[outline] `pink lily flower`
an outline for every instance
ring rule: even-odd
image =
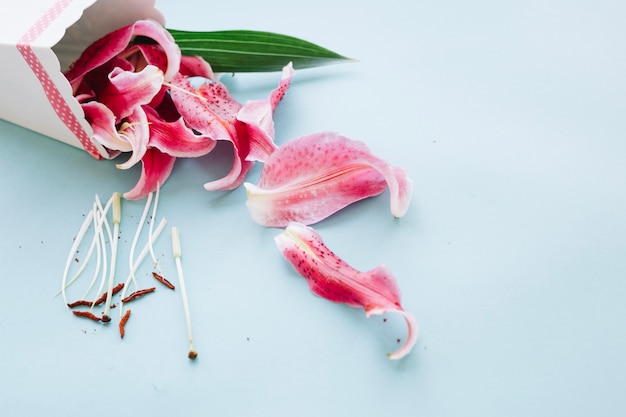
[[[140,178],[135,187],[123,195],[128,199],[136,199],[144,197],[167,179],[177,157],[195,157],[207,154],[215,147],[215,140],[190,128],[178,113],[169,93],[169,83],[176,77],[203,77],[207,79],[215,79],[211,66],[200,57],[182,57],[180,50],[167,30],[154,21],[139,21],[133,24],[110,33],[89,46],[65,74],[73,88],[76,97],[83,109],[86,119],[93,128],[93,139],[105,147],[109,158],[114,158],[122,152],[132,152],[130,158],[116,167],[126,170],[141,160],[143,166]],[[138,44],[133,42],[137,36],[151,38],[155,43]]]
[[[387,355],[391,359],[399,359],[409,354],[416,343],[418,338],[418,326],[414,316],[403,309],[400,302],[400,295],[395,278],[385,266],[379,266],[367,272],[358,271],[349,265],[326,247],[321,237],[313,228],[297,223],[291,223],[275,240],[284,257],[307,281],[313,293],[334,303],[344,303],[354,308],[362,307],[366,313],[366,317],[383,314],[387,312],[396,312],[402,315],[407,324],[408,330],[404,344],[395,352]]]
[[[133,24],[117,30],[106,35],[90,45],[72,65],[65,75],[72,86],[76,90],[87,74],[101,67],[115,57],[120,56],[126,58],[138,49],[129,46],[134,37],[141,36],[153,39],[161,47],[167,58],[167,65],[163,69],[165,81],[170,81],[179,71],[181,52],[171,35],[159,23],[149,20],[140,20]]]
[[[407,212],[412,192],[412,183],[403,169],[389,165],[386,161],[372,154],[364,143],[333,133],[326,132],[313,134],[289,141],[280,147],[265,161],[258,185],[245,183],[248,195],[247,206],[253,220],[262,225],[270,227],[285,227],[291,222],[313,224],[322,220],[352,203],[362,199],[380,194],[388,187],[391,195],[391,211],[394,217],[401,217]]]
[[[271,92],[267,100],[249,101],[242,105],[233,98],[224,85],[216,81],[203,84],[195,90],[186,78],[180,75],[172,81],[171,95],[177,109],[189,127],[196,131],[213,139],[230,141],[233,145],[234,161],[230,172],[223,178],[204,184],[206,190],[232,190],[242,184],[247,174],[252,168],[255,161],[264,161],[276,148],[274,141],[274,126],[272,116],[274,110],[289,86],[294,73],[292,65],[288,64],[283,70],[279,86]]]

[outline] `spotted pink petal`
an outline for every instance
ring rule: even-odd
[[[232,142],[234,155],[233,165],[226,177],[204,184],[206,190],[230,190],[239,186],[244,180],[246,174],[252,167],[253,163],[245,161],[248,149],[246,140],[241,141],[235,124],[237,113],[242,106],[230,94],[224,85],[218,82],[202,84],[198,89],[194,89],[185,77],[177,76],[172,83],[174,87],[171,91],[172,99],[182,117],[190,128],[214,140],[224,140]]]
[[[402,217],[408,209],[411,197],[412,183],[403,169],[389,165],[386,161],[372,154],[364,143],[330,132],[309,135],[289,141],[280,147],[268,158],[263,167],[258,185],[244,183],[248,193],[247,206],[254,221],[269,227],[283,227],[292,222],[312,224],[322,220],[356,201],[380,194],[389,186],[391,201],[391,212],[396,217]]]
[[[163,69],[165,81],[170,81],[178,72],[182,53],[169,32],[156,22],[149,20],[140,20],[131,25],[122,28],[108,34],[91,44],[72,65],[65,74],[71,85],[75,88],[80,84],[84,76],[91,71],[101,66],[124,51],[135,37],[141,36],[153,39],[164,51],[167,58],[167,68]]]
[[[134,72],[124,71],[118,68],[114,69],[109,76],[109,80],[102,92],[98,95],[97,100],[107,106],[116,115],[117,123],[130,115],[137,106],[150,103],[160,91],[164,81],[163,74],[160,69],[152,65],[148,65],[139,72]]]
[[[165,183],[173,168],[176,158],[162,152],[155,148],[148,148],[142,159],[142,170],[140,178],[134,188],[123,195],[127,200],[137,200],[145,197],[151,192],[155,191],[159,185]]]
[[[177,157],[199,157],[207,154],[216,146],[216,141],[203,135],[197,135],[190,129],[186,125],[182,117],[172,122],[168,122],[161,118],[154,109],[148,106],[144,106],[144,110],[146,114],[150,130],[150,146],[158,149],[162,152]]]
[[[378,266],[370,271],[364,272],[356,270],[328,249],[319,234],[312,228],[299,223],[291,223],[275,240],[280,251],[293,268],[306,279],[313,293],[332,302],[343,303],[355,308],[362,307],[365,311],[368,318],[374,315],[379,315],[388,312],[397,312],[403,316],[408,326],[407,336],[403,345],[396,352],[387,355],[391,359],[399,359],[409,354],[418,339],[418,327],[414,316],[403,309],[400,302],[400,294],[396,280],[389,269],[383,266]]]
[[[179,75],[172,81],[171,97],[178,111],[189,127],[212,139],[229,141],[233,144],[234,161],[231,170],[224,178],[204,184],[206,190],[233,190],[242,184],[255,161],[264,160],[275,150],[272,113],[289,85],[293,71],[290,64],[283,71],[283,77],[277,89],[271,92],[268,99],[255,102],[249,102],[243,106],[234,99],[223,84],[219,82],[205,83],[195,90],[186,77]]]
[[[194,89],[186,77],[178,75],[172,82],[171,96],[176,108],[189,127],[216,140],[224,140],[233,141],[236,134],[234,123],[236,115],[241,107],[232,97],[224,85],[218,82],[202,84],[198,89]]]

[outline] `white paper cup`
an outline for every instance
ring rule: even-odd
[[[82,52],[89,44],[108,33],[142,19],[152,19],[164,24],[164,16],[154,7],[155,0],[22,0],[19,7],[14,7],[0,14],[0,118],[87,151],[96,158],[106,157],[106,151],[100,146],[91,142],[92,129],[85,120],[82,109],[73,96],[70,85],[62,73]]]

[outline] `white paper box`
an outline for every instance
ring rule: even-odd
[[[19,6],[4,9],[0,17],[0,117],[9,121],[71,145],[85,149],[95,157],[107,156],[105,150],[91,143],[92,129],[85,120],[82,110],[72,95],[71,88],[61,71],[67,68],[88,45],[105,34],[141,19],[152,19],[164,24],[163,16],[154,6],[155,0],[21,0]]]

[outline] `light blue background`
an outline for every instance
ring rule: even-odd
[[[365,1],[242,1],[158,1],[170,27],[192,30],[246,29],[269,30],[304,38],[359,60],[351,64],[299,71],[276,116],[276,143],[317,131],[332,130],[365,141],[376,154],[406,169],[414,181],[414,199],[407,215],[398,221],[390,217],[388,193],[353,206],[316,226],[331,248],[355,267],[366,270],[382,262],[394,271],[403,294],[403,305],[417,317],[422,333],[413,354],[396,363],[385,358],[405,331],[397,317],[366,319],[362,311],[329,303],[311,295],[305,283],[284,261],[272,241],[279,230],[260,227],[247,216],[244,189],[228,193],[206,193],[201,185],[227,171],[228,146],[206,159],[180,161],[162,192],[159,213],[180,229],[198,359],[194,364],[186,359],[185,327],[179,294],[161,290],[134,305],[125,340],[119,341],[116,324],[108,328],[72,317],[55,295],[71,242],[96,193],[103,197],[132,188],[139,171],[119,172],[110,161],[94,161],[86,153],[0,121],[0,234],[2,289],[0,293],[0,406],[3,415],[80,415],[345,416],[622,416],[626,409],[626,219],[626,122],[626,60],[624,52],[626,5],[623,1]],[[240,75],[223,79],[239,100],[264,98],[280,74]],[[124,201],[121,245],[127,251],[144,203]],[[156,244],[166,275],[175,280],[168,234]],[[153,285],[146,266],[139,276],[145,286]],[[260,171],[258,166],[249,178],[255,182]]]

